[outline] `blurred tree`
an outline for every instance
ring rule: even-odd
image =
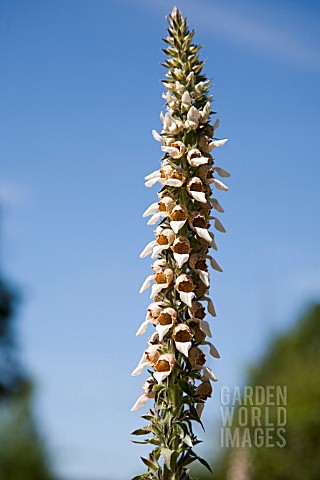
[[[223,449],[215,463],[214,474],[215,480],[225,479],[266,480],[319,480],[320,476],[320,360],[320,305],[316,305],[288,332],[275,339],[269,347],[264,359],[253,369],[249,372],[247,385],[256,386],[287,386],[287,420],[285,435],[286,444],[283,448],[265,446],[239,449],[231,448]],[[269,423],[276,419],[277,407],[264,404],[259,406],[261,410],[262,429],[266,435]],[[247,405],[249,419],[255,405]],[[202,480],[209,480],[210,476],[206,475],[197,475]],[[234,423],[232,427],[233,431],[240,426]],[[249,421],[248,427],[252,434],[253,428]],[[241,456],[241,449],[246,455]]]
[[[49,463],[48,457],[44,443],[38,432],[32,409],[32,385],[25,375],[18,359],[14,336],[13,322],[17,296],[4,280],[0,278],[0,480],[54,480]]]

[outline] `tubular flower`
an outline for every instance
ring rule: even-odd
[[[143,387],[144,392],[132,407],[132,411],[145,406],[148,400],[154,400],[154,407],[145,418],[150,422],[145,428],[133,433],[151,435],[152,439],[143,441],[152,445],[153,450],[144,462],[148,467],[148,472],[140,477],[155,480],[168,480],[181,478],[192,480],[187,466],[198,456],[192,449],[198,442],[192,428],[192,420],[198,421],[206,401],[212,394],[211,382],[217,380],[214,373],[206,363],[205,348],[215,360],[220,357],[217,349],[209,340],[212,336],[210,324],[216,312],[209,294],[210,283],[209,268],[221,272],[221,267],[211,254],[211,249],[217,250],[214,234],[210,230],[210,225],[219,233],[225,233],[225,228],[219,219],[212,213],[212,209],[219,213],[225,212],[215,194],[229,189],[221,180],[231,176],[225,169],[216,166],[211,152],[226,143],[226,139],[220,140],[215,137],[219,122],[216,118],[212,123],[212,97],[209,93],[210,83],[202,72],[204,64],[199,57],[200,47],[192,43],[194,32],[190,32],[184,19],[175,6],[169,18],[168,37],[164,39],[167,45],[164,51],[167,56],[163,64],[168,70],[163,84],[166,90],[163,95],[167,111],[160,114],[162,128],[151,132],[154,138],[160,145],[163,156],[159,168],[145,177],[147,188],[159,183],[160,189],[157,199],[145,210],[143,217],[148,218],[147,225],[155,225],[154,238],[142,251],[140,258],[150,255],[153,260],[152,272],[141,285],[140,293],[151,287],[151,300],[146,316],[135,335],[142,335],[149,328],[155,328],[148,341],[148,345],[132,375],[140,375],[146,366],[151,375]],[[170,423],[170,428],[162,428]]]
[[[172,308],[171,307],[167,307],[162,310],[160,314],[157,318],[158,325],[156,326],[156,330],[158,334],[159,341],[162,341],[164,337],[172,327],[176,321],[177,315],[176,311]]]

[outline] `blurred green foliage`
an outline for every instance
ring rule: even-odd
[[[246,385],[257,386],[287,386],[287,421],[285,434],[286,444],[283,448],[276,447],[256,446],[245,449],[223,448],[213,464],[214,478],[218,480],[320,480],[320,305],[316,305],[290,330],[276,339],[269,345],[265,357],[249,372]],[[262,428],[265,434],[268,426],[265,414],[268,413],[271,421],[275,419],[277,407],[264,404],[261,407]],[[210,480],[212,476],[204,474],[197,477],[203,480]],[[246,405],[250,419],[250,412],[255,406]],[[252,435],[254,429],[248,420],[249,429]],[[233,431],[239,426],[235,421],[232,426]],[[248,462],[250,466],[248,471]]]
[[[39,434],[37,429],[32,410],[32,384],[25,382],[13,396],[2,400],[0,404],[0,480],[54,480],[50,466],[45,443]]]
[[[31,383],[27,378],[18,359],[13,324],[17,296],[6,283],[0,278],[0,480],[54,480],[45,444],[38,431],[32,408],[32,394],[33,388]]]

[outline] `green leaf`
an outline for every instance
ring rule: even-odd
[[[158,469],[158,465],[157,465],[153,463],[149,460],[143,457],[140,457],[143,462],[147,466],[152,470],[157,471]]]
[[[151,431],[147,429],[138,429],[134,431],[130,434],[133,435],[147,435],[151,433]]]
[[[193,443],[191,439],[190,435],[187,434],[183,439],[184,442],[191,448],[193,447]]]
[[[150,473],[146,473],[136,476],[130,480],[144,480],[149,477],[150,479],[149,474]]]
[[[204,459],[198,456],[197,455],[197,460],[211,472],[209,473],[213,473],[211,468],[207,461]]]
[[[167,448],[162,448],[161,450],[161,454],[164,462],[167,467],[170,471],[171,468],[170,467],[171,454],[172,456],[173,451]]]

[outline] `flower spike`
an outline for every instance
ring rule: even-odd
[[[133,376],[141,374],[146,366],[151,376],[143,386],[143,393],[132,407],[132,411],[143,408],[150,399],[155,405],[145,417],[149,423],[145,428],[138,430],[133,434],[152,434],[151,438],[142,443],[150,443],[153,449],[148,458],[143,460],[149,471],[136,478],[151,480],[168,480],[179,479],[192,480],[187,466],[198,456],[193,450],[198,441],[193,431],[192,420],[199,420],[206,402],[213,392],[211,383],[218,380],[207,363],[206,352],[210,361],[220,358],[218,351],[211,341],[211,323],[217,312],[209,295],[210,281],[209,267],[221,273],[222,269],[209,249],[217,250],[214,234],[210,231],[212,227],[219,232],[225,233],[226,229],[221,222],[212,212],[225,213],[215,194],[229,189],[217,176],[224,180],[231,175],[225,170],[216,166],[211,151],[226,144],[226,139],[218,140],[215,135],[219,124],[219,119],[210,120],[214,114],[211,107],[212,97],[209,93],[210,84],[203,72],[204,63],[199,60],[200,47],[192,43],[195,31],[189,31],[186,21],[175,6],[168,17],[169,25],[165,53],[167,57],[163,64],[168,70],[163,84],[166,90],[163,94],[166,110],[160,114],[162,129],[152,130],[153,139],[158,142],[163,156],[159,168],[146,176],[146,186],[160,185],[159,197],[143,213],[149,225],[155,225],[154,237],[142,251],[141,258],[151,255],[153,273],[146,278],[140,289],[141,293],[151,287],[151,302],[146,316],[137,331],[137,337],[143,334],[149,329],[154,329],[139,363],[132,373]]]

